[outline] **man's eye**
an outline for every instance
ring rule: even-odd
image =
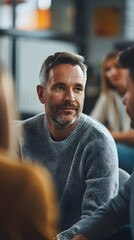
[[[83,89],[79,87],[77,87],[76,89],[75,87],[75,92],[79,92],[83,91]]]
[[[62,86],[55,86],[55,89],[58,90],[63,90],[65,88]]]

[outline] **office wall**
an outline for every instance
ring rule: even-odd
[[[57,51],[72,51],[77,52],[77,47],[73,44],[65,42],[60,41],[46,40],[45,41],[39,40],[35,40],[22,38],[17,40],[17,44],[16,59],[17,59],[16,66],[16,72],[17,70],[16,77],[17,81],[16,82],[16,90],[18,102],[18,106],[21,113],[35,114],[44,111],[43,106],[39,101],[37,96],[36,89],[37,84],[39,84],[39,72],[42,64],[48,55],[54,54]]]

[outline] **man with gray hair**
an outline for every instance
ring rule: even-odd
[[[60,227],[61,233],[57,236],[60,238],[69,239],[73,236],[85,225],[88,216],[90,216],[97,207],[106,202],[116,194],[118,189],[118,160],[117,153],[114,141],[107,129],[100,123],[88,116],[82,113],[84,103],[86,79],[87,79],[87,67],[84,58],[77,54],[69,52],[57,52],[46,59],[43,64],[40,71],[40,85],[37,86],[37,93],[40,101],[44,106],[45,112],[28,119],[21,122],[24,132],[23,137],[19,137],[19,143],[18,156],[22,159],[28,161],[38,162],[47,167],[54,179],[58,194],[61,216]]]

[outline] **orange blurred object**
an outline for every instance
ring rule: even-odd
[[[50,29],[51,27],[51,9],[41,10],[42,9],[38,9],[34,10],[33,9],[30,13],[29,11],[29,17],[25,23],[20,26],[17,26],[17,29],[24,30],[37,30]]]
[[[110,6],[110,7],[97,8],[95,11],[94,16],[94,32],[95,36],[104,37],[114,37],[119,35],[120,33],[120,9],[118,7],[114,7]]]
[[[51,11],[50,9],[44,10],[38,9],[36,12],[36,23],[35,25],[37,29],[50,29],[51,25]]]

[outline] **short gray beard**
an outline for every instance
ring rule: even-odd
[[[55,119],[54,117],[53,120],[59,127],[60,125],[60,128],[65,127],[67,127],[73,124],[77,121],[78,117],[78,116],[73,117],[72,121],[70,121],[66,119],[65,119],[61,116],[57,115]]]

